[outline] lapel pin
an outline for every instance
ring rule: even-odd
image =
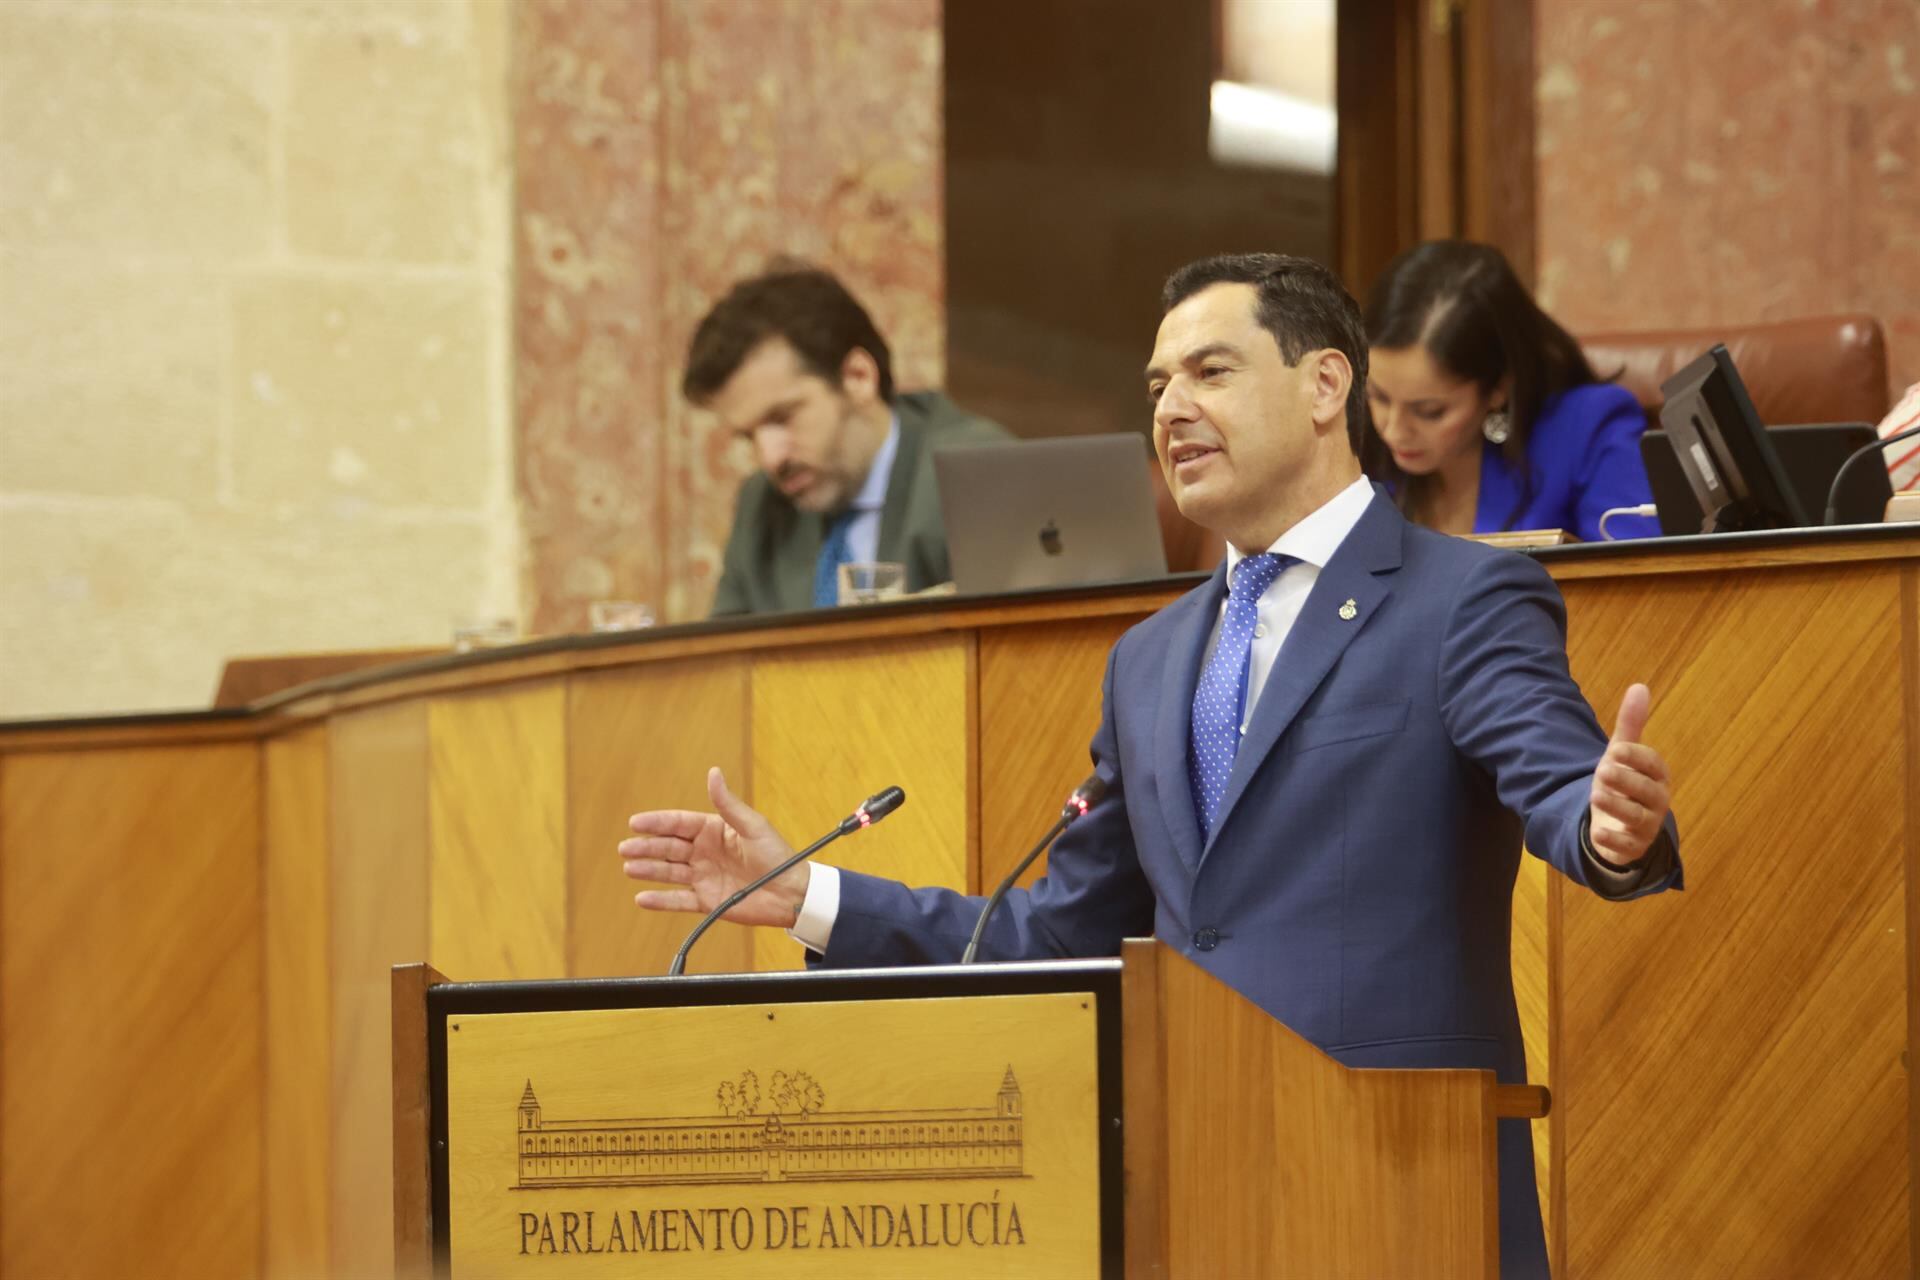
[[[1357,603],[1353,598],[1349,598],[1339,608],[1338,615],[1342,620],[1351,621],[1357,616],[1358,610]]]

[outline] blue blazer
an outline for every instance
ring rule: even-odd
[[[982,944],[982,956],[999,959],[1113,955],[1123,937],[1153,934],[1350,1067],[1493,1069],[1502,1081],[1523,1082],[1527,1071],[1509,963],[1510,905],[1522,845],[1583,885],[1582,839],[1592,773],[1608,740],[1567,669],[1564,605],[1548,575],[1529,558],[1414,527],[1379,494],[1318,578],[1253,710],[1211,838],[1202,844],[1186,767],[1191,705],[1205,650],[1225,593],[1224,571],[1126,633],[1111,652],[1092,757],[1110,792],[1053,847],[1046,877],[1005,899]],[[982,900],[843,871],[839,910],[822,963],[835,967],[955,962],[969,937]],[[1506,1277],[1547,1275],[1527,1122],[1500,1122],[1502,1260]],[[1676,843],[1668,872],[1630,896],[1681,885]]]
[[[1646,414],[1629,391],[1612,383],[1592,383],[1569,389],[1547,401],[1527,440],[1527,462],[1533,484],[1528,494],[1519,470],[1508,463],[1497,446],[1485,447],[1474,532],[1485,533],[1514,529],[1566,529],[1585,541],[1601,541],[1599,518],[1608,509],[1646,504],[1653,501],[1638,443],[1646,428]],[[1657,536],[1661,532],[1657,518],[1617,517],[1607,524],[1615,539]]]

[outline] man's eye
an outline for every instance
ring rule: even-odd
[[[1147,397],[1151,403],[1156,403],[1161,397],[1164,391],[1164,384],[1150,384],[1147,388]]]
[[[1202,373],[1202,377],[1212,378],[1224,375],[1227,371],[1226,367],[1215,365],[1203,366]]]

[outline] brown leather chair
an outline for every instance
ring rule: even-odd
[[[1659,386],[1675,372],[1717,343],[1725,343],[1764,425],[1852,422],[1877,423],[1891,408],[1886,342],[1879,322],[1869,315],[1853,314],[1744,326],[1587,335],[1579,340],[1596,372],[1605,378],[1619,371],[1618,381],[1636,396],[1656,429],[1663,398]]]

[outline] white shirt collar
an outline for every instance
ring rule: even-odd
[[[1371,482],[1363,475],[1283,533],[1267,550],[1319,568],[1324,567],[1360,520],[1374,496]],[[1228,544],[1228,574],[1245,554]]]
[[[852,510],[859,511],[879,510],[884,506],[891,473],[898,449],[900,432],[897,414],[891,418],[888,433],[875,457],[863,484],[849,505]]]

